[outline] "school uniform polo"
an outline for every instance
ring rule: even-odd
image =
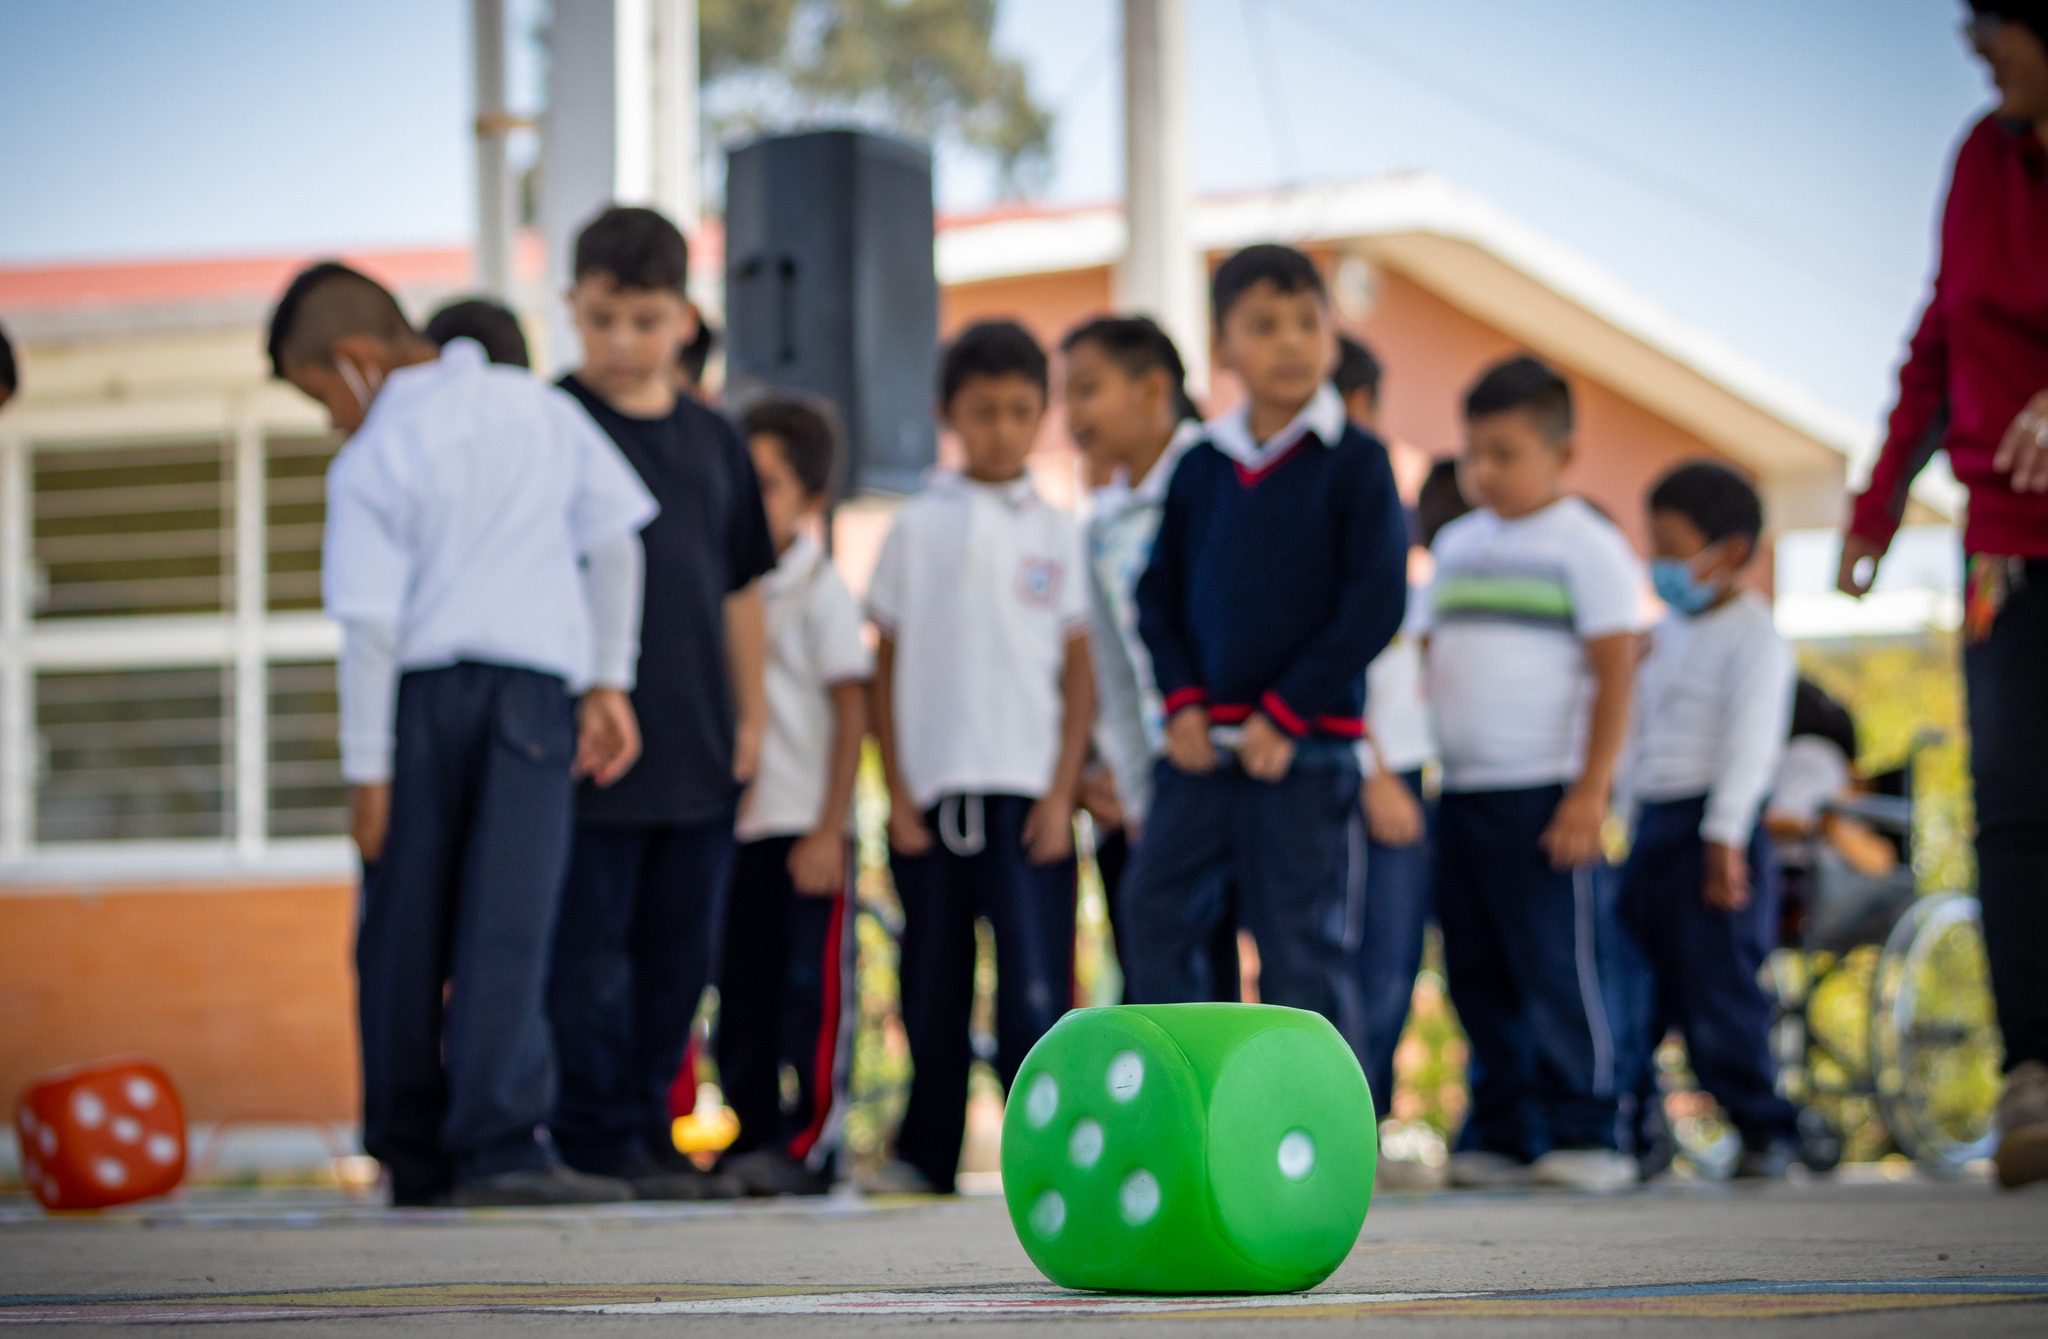
[[[1632,787],[1641,804],[1621,885],[1620,914],[1644,958],[1632,1005],[1634,1087],[1645,1107],[1656,1098],[1653,1052],[1669,1027],[1684,1035],[1691,1070],[1752,1148],[1796,1136],[1796,1110],[1778,1095],[1770,1038],[1776,1004],[1760,987],[1758,973],[1777,935],[1779,879],[1759,817],[1785,748],[1796,674],[1792,651],[1776,631],[1768,604],[1746,591],[1722,605],[1691,618],[1673,613],[1655,627],[1637,678],[1636,723],[1631,751]],[[1744,850],[1752,890],[1747,907],[1729,912],[1708,906],[1702,898],[1707,843]]]
[[[579,406],[520,370],[490,366],[472,341],[453,341],[437,361],[394,372],[330,470],[322,578],[327,612],[341,623],[344,767],[351,782],[391,781],[391,821],[381,857],[365,869],[357,943],[365,1148],[388,1167],[400,1202],[422,1202],[458,1182],[554,1162],[542,1131],[552,1112],[554,1063],[544,1005],[550,938],[562,891],[573,808],[570,768],[575,743],[570,690],[595,681],[630,683],[639,602],[626,587],[653,501]]]
[[[1474,1050],[1476,1074],[1466,1145],[1528,1161],[1554,1149],[1616,1148],[1623,1143],[1620,1097],[1631,1048],[1626,1034],[1630,949],[1617,919],[1614,872],[1603,863],[1557,872],[1540,844],[1560,802],[1582,770],[1593,686],[1584,643],[1635,630],[1639,567],[1619,532],[1583,502],[1567,497],[1527,516],[1509,520],[1482,509],[1445,526],[1434,547],[1436,571],[1428,613],[1427,690],[1434,713],[1443,766],[1434,884],[1449,986]]]
[[[795,841],[816,830],[823,815],[836,725],[831,692],[838,685],[864,683],[872,672],[858,605],[818,543],[803,535],[791,544],[762,584],[768,653],[764,675],[769,711],[758,774],[739,812],[739,838],[719,971],[720,1003],[717,1055],[722,1092],[741,1124],[732,1155],[774,1146],[822,1175],[834,1171],[846,1103],[856,1020],[854,902],[850,885],[829,897],[799,893],[788,870]],[[786,1102],[784,1072],[796,1078]]]
[[[957,472],[939,472],[922,492],[904,503],[879,555],[868,593],[868,614],[895,645],[896,750],[906,784],[921,808],[945,795],[1006,794],[1036,799],[1046,791],[1057,763],[1063,708],[1058,684],[1069,641],[1087,633],[1086,572],[1077,527],[1070,516],[1040,498],[1027,477],[1001,484],[978,483]]]
[[[891,851],[891,872],[905,914],[899,972],[913,1078],[896,1152],[941,1191],[953,1188],[965,1119],[977,918],[989,921],[996,941],[996,1075],[1007,1086],[1030,1049],[1072,1003],[1076,865],[1072,857],[1045,865],[1030,861],[1022,838],[1029,811],[1049,786],[1057,762],[1064,707],[1059,685],[1070,642],[1087,634],[1086,580],[1079,533],[1072,519],[1040,498],[1026,479],[987,485],[947,471],[904,504],[883,548],[869,590],[869,614],[894,644],[893,702],[898,764],[935,843],[923,854]]]

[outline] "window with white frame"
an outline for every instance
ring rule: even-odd
[[[267,426],[246,412],[185,430],[96,434],[0,425],[0,694],[0,867],[35,869],[45,861],[154,856],[249,865],[297,852],[338,855],[344,804],[336,743],[335,632],[318,613],[323,480],[336,443],[289,421]]]

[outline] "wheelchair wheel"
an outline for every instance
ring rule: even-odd
[[[1870,1061],[1879,1113],[1899,1150],[1932,1170],[1952,1170],[1990,1153],[1996,1139],[1991,1121],[1999,1086],[1999,1048],[1977,899],[1952,891],[1919,899],[1893,926],[1873,974],[1870,1001]]]

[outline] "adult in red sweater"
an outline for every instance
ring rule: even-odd
[[[1969,134],[1958,153],[1940,230],[1940,259],[1932,293],[1899,375],[1899,395],[1869,487],[1853,502],[1837,582],[1851,596],[1865,594],[1903,513],[1909,484],[1935,451],[1945,449],[1970,498],[1963,540],[1969,563],[1964,654],[1978,823],[1979,889],[1995,999],[2006,1052],[1997,1167],[2005,1186],[2048,1178],[2048,774],[2048,487],[2048,0],[1972,0],[1965,35],[1991,70],[2001,101]]]

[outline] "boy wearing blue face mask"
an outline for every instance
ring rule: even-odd
[[[1756,552],[1763,522],[1760,500],[1746,479],[1722,465],[1702,460],[1675,467],[1648,495],[1652,584],[1671,612],[1650,634],[1650,648],[1639,671],[1632,773],[1641,808],[1621,892],[1621,918],[1642,949],[1647,970],[1634,1017],[1639,1096],[1647,1103],[1657,1097],[1650,1055],[1670,1025],[1680,1028],[1694,1073],[1740,1133],[1744,1149],[1733,1173],[1739,1177],[1776,1177],[1798,1156],[1798,1114],[1777,1092],[1768,1035],[1774,1009],[1758,983],[1758,970],[1773,941],[1777,900],[1760,813],[1786,738],[1795,677],[1792,651],[1776,631],[1768,603],[1735,583]]]

